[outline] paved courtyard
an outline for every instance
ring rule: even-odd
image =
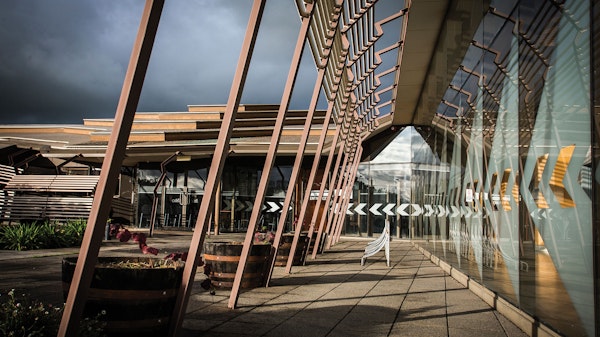
[[[359,265],[366,240],[343,238],[341,242],[314,260],[308,260],[306,266],[294,266],[291,274],[286,274],[283,267],[276,267],[270,287],[241,292],[236,310],[226,308],[230,293],[226,290],[217,290],[216,295],[211,295],[196,284],[189,303],[182,336],[429,336],[527,336],[521,330],[434,264],[408,241],[396,240],[391,242],[391,267],[386,267],[383,251],[368,259],[364,266]],[[0,251],[0,292],[15,288],[47,302],[61,303],[60,260],[66,256],[75,256],[77,249],[63,249],[31,252]],[[148,240],[163,253],[186,249],[192,236],[187,233],[165,231]],[[105,242],[100,255],[140,255],[135,245]]]

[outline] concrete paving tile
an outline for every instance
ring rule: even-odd
[[[262,335],[275,328],[275,325],[267,324],[261,321],[255,322],[228,321],[211,329],[211,331],[216,332],[220,332],[223,336],[227,336],[231,334],[235,334],[244,335],[244,334],[258,336]]]
[[[333,329],[327,336],[330,337],[369,337],[388,336],[391,327],[390,324],[383,325],[375,324],[366,324],[362,326],[347,326],[340,324]]]
[[[447,327],[440,325],[431,325],[425,326],[417,324],[406,324],[396,323],[390,332],[389,337],[447,337],[448,335]]]
[[[298,313],[298,311],[288,310],[280,310],[267,312],[254,310],[253,311],[245,313],[234,318],[229,321],[234,322],[243,322],[252,323],[259,322],[264,323],[268,325],[277,325],[281,324],[287,320],[291,317]]]
[[[529,336],[519,328],[505,317],[496,311],[495,313],[494,313],[503,329],[505,331],[507,336],[512,337],[524,337]]]
[[[450,327],[448,330],[448,337],[477,337],[481,336],[490,337],[505,337],[507,336],[505,332],[501,330],[483,330],[464,328],[454,328]]]
[[[498,320],[491,309],[487,309],[487,311],[482,311],[474,310],[461,313],[448,314],[448,326],[451,328],[463,328],[495,331],[503,329]]]
[[[224,324],[224,321],[212,320],[201,319],[197,319],[186,317],[183,323],[182,327],[190,332],[190,334],[193,332],[197,333],[200,332],[204,332],[209,330],[215,327],[220,324]]]

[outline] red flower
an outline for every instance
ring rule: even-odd
[[[119,240],[121,242],[128,242],[132,236],[131,233],[126,229],[118,232],[116,236]]]
[[[132,236],[132,238],[134,242],[138,242],[141,244],[145,244],[146,242],[147,237],[146,236],[144,233],[134,233]]]
[[[141,244],[140,242],[140,247],[142,251],[144,254],[148,254],[157,255],[159,251],[158,250],[158,249],[148,246],[145,244]]]

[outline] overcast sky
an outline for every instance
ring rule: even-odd
[[[142,0],[1,0],[0,8],[0,124],[27,123],[70,123],[81,124],[84,118],[113,118],[144,4]],[[139,105],[137,111],[185,111],[191,104],[225,104],[227,99],[253,0],[186,0],[182,1],[166,1]],[[294,1],[268,1],[242,103],[279,104],[300,23]],[[304,57],[299,81],[295,89],[292,108],[307,108],[316,74],[311,57]]]

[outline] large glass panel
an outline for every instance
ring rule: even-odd
[[[362,232],[368,231],[380,207],[391,199],[377,198],[377,191],[385,191],[385,179],[395,181],[397,223],[407,222],[410,238],[538,320],[558,332],[570,336],[596,336],[595,279],[593,213],[593,176],[600,177],[593,169],[592,148],[592,125],[590,40],[590,17],[590,0],[538,1],[491,1],[488,9],[485,1],[468,8],[458,5],[450,10],[448,18],[463,15],[470,10],[469,17],[484,16],[468,44],[445,92],[431,127],[412,128],[412,140],[403,142],[408,159],[388,159],[383,167],[378,157],[369,164],[362,164],[350,213]],[[461,49],[445,46],[461,40],[451,36],[451,28],[445,30],[444,48],[437,49],[452,61],[454,51]],[[380,154],[393,153],[394,142]],[[409,170],[400,173],[403,164]]]

